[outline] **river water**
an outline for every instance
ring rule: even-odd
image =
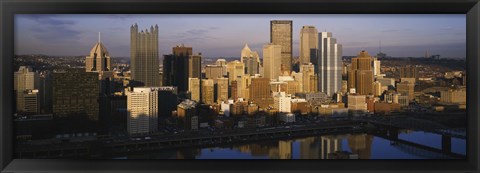
[[[334,158],[367,159],[463,159],[457,155],[466,155],[466,139],[451,138],[451,147],[442,147],[442,136],[440,135],[421,131],[403,131],[398,135],[398,139],[416,144],[410,145],[400,142],[396,142],[369,134],[354,134],[332,135],[315,136],[280,140],[258,141],[246,143],[225,145],[215,147],[191,148],[168,150],[160,150],[155,152],[131,154],[123,157],[118,157],[113,159],[330,159]],[[452,153],[457,157],[452,157]]]

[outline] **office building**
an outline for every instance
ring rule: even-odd
[[[100,90],[98,82],[98,74],[88,72],[84,69],[69,69],[62,72],[55,72],[53,75],[53,111],[54,117],[66,117],[73,116],[77,115],[84,116],[91,120],[98,120],[99,116],[99,102],[98,104]]]
[[[213,65],[207,65],[205,68],[205,78],[209,79],[213,79],[222,78],[224,75],[224,71],[223,73],[224,67],[225,66]],[[226,69],[226,66],[225,67]]]
[[[400,78],[414,78],[418,79],[419,75],[418,74],[418,68],[414,65],[406,65],[408,66],[404,66],[400,67]]]
[[[223,101],[227,101],[229,97],[228,96],[228,78],[218,78],[215,80],[216,98],[215,96],[217,104],[218,103],[222,103]]]
[[[272,96],[270,90],[270,79],[266,78],[252,78],[251,81],[250,90],[249,88],[250,101],[252,101],[256,104],[262,108],[266,108],[270,104],[272,100]]]
[[[273,94],[274,102],[274,106],[272,106],[280,112],[287,113],[291,113],[291,96],[284,92],[278,92]]]
[[[311,63],[307,64],[300,65],[300,73],[302,73],[303,77],[303,92],[308,93],[316,92],[317,90],[317,86],[315,72],[315,68],[313,64]]]
[[[317,60],[318,40],[318,33],[317,29],[313,26],[303,26],[300,32],[300,55],[299,59],[300,63],[300,66],[311,63],[317,64]]]
[[[196,55],[190,55],[188,61],[188,67],[189,65],[188,72],[188,77],[191,78],[196,78],[201,79],[202,71],[201,66],[202,56],[201,58],[201,53],[197,53]]]
[[[342,82],[341,84],[342,78],[342,69],[343,65],[342,60],[342,45],[337,43],[336,39],[332,37],[332,32],[319,32],[318,35],[318,56],[317,63],[318,67],[317,71],[318,75],[318,91],[327,93],[327,95],[332,95],[337,92],[341,90]]]
[[[227,63],[226,67],[229,80],[229,84],[231,84],[232,81],[236,81],[238,76],[243,76],[244,74],[244,64],[241,62],[237,60]]]
[[[257,52],[255,51],[251,51],[247,44],[245,44],[245,45],[241,52],[241,61],[244,65],[245,70],[244,73],[253,76],[256,74],[260,74],[260,67],[261,65],[259,56]]]
[[[217,60],[215,64],[215,65],[223,67],[223,71],[221,72],[223,72],[223,76],[226,76],[227,74],[226,65],[227,63],[225,59],[217,59]]]
[[[282,74],[283,74],[281,70],[282,54],[281,45],[268,44],[263,46],[263,61],[264,77],[271,79],[278,79],[278,77]]]
[[[208,104],[211,105],[215,103],[214,96],[215,95],[214,90],[214,80],[212,79],[202,79],[201,82],[201,87],[202,85],[201,92],[201,99],[202,103]]]
[[[150,30],[147,29],[139,31],[138,25],[136,24],[131,26],[131,40],[130,47],[131,67],[131,79],[137,82],[141,85],[149,87],[156,87],[160,86],[159,71],[159,62],[158,39],[158,25],[150,27]]]
[[[199,128],[198,127],[198,119],[197,115],[196,102],[190,100],[186,100],[182,102],[177,106],[177,116],[179,120],[179,125],[185,128],[183,129],[185,130],[195,130],[195,127]]]
[[[25,111],[25,108],[24,93],[28,90],[40,89],[40,78],[38,73],[33,71],[33,69],[29,67],[24,66],[20,66],[19,70],[18,71],[14,73],[14,88],[16,96],[16,107],[17,111],[21,112]]]
[[[447,103],[462,104],[466,104],[466,87],[459,87],[461,88],[452,89],[448,89],[440,92],[440,102]]]
[[[374,58],[373,61],[373,75],[376,76],[380,76],[381,74],[381,62],[376,58]]]
[[[194,101],[199,102],[200,100],[200,79],[198,78],[189,78],[189,88],[188,90],[190,94],[190,99]]]
[[[98,41],[93,47],[90,52],[89,56],[86,56],[86,61],[85,59],[86,65],[86,72],[98,72],[109,71],[113,70],[111,67],[111,59],[108,51],[105,46],[101,43],[100,36],[99,34],[99,39]]]
[[[172,111],[176,110],[176,109],[178,102],[178,91],[177,87],[169,86],[163,86],[161,87],[155,87],[158,89],[159,95],[159,116],[168,117],[170,117],[172,115]]]
[[[397,92],[401,94],[401,95],[408,96],[408,100],[413,100],[414,98],[414,88],[415,84],[407,81],[404,81],[397,84]]]
[[[23,107],[24,105],[22,112],[26,114],[33,115],[40,114],[40,97],[39,90],[37,89],[28,89],[24,91],[23,96]]]
[[[289,75],[291,73],[292,65],[292,43],[293,39],[292,35],[293,29],[293,22],[290,20],[272,20],[270,23],[270,43],[281,46],[281,72],[283,75],[286,71]]]
[[[145,134],[152,133],[158,131],[159,93],[159,88],[155,87],[135,87],[132,92],[127,92],[127,130],[130,135],[141,134]]]
[[[350,71],[348,73],[348,85],[349,89],[355,88],[356,93],[363,95],[373,94],[373,81],[374,83],[372,64],[372,58],[367,52],[363,50],[358,54],[356,58],[352,58],[352,62]]]

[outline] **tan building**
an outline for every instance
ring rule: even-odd
[[[293,22],[290,20],[272,20],[270,23],[270,43],[281,46],[281,67],[282,75],[285,71],[289,74],[291,73],[292,65],[292,45],[293,39],[292,35],[293,29]]]
[[[269,105],[273,103],[273,99],[270,90],[270,79],[266,78],[252,78],[250,87],[250,100],[262,108],[265,108]]]
[[[257,52],[255,51],[251,51],[247,44],[245,44],[245,45],[241,52],[241,61],[244,65],[245,70],[245,74],[253,75],[258,74],[260,74],[260,67],[261,65],[259,56]]]
[[[367,108],[366,97],[365,95],[350,94],[349,96],[348,94],[348,109],[350,113],[354,113],[355,114],[359,113],[361,114],[367,112]]]
[[[223,76],[223,71],[224,67],[223,66],[213,65],[207,65],[205,68],[205,77],[208,79],[213,79],[222,78]]]
[[[228,78],[217,78],[216,81],[216,96],[217,103],[220,103],[224,101],[228,100]]]
[[[278,79],[278,78],[282,73],[281,69],[282,55],[282,46],[280,45],[268,44],[263,46],[263,61],[264,77],[271,79]]]
[[[202,79],[201,82],[202,89],[201,90],[201,95],[202,95],[201,99],[203,103],[212,105],[213,104],[215,103],[214,96],[214,83],[213,79]]]
[[[300,65],[300,71],[303,75],[303,92],[308,93],[316,92],[317,91],[317,87],[316,87],[318,82],[312,81],[311,78],[315,77],[315,72],[314,65],[311,63],[307,64],[304,64]],[[313,82],[315,83],[312,83]]]
[[[236,81],[238,76],[243,76],[244,74],[244,64],[237,60],[230,62],[226,65],[229,80],[229,84],[231,84],[232,81]]]
[[[23,96],[26,90],[29,90],[40,89],[40,78],[38,73],[33,71],[33,69],[29,67],[24,66],[20,66],[19,70],[18,71],[14,73],[14,88],[16,95],[16,105],[17,111],[25,111],[25,105],[24,96]]]
[[[390,112],[399,111],[400,109],[400,104],[396,103],[392,103],[378,102],[379,103],[375,103],[375,114],[379,114],[388,115],[392,113]]]
[[[131,79],[140,83],[145,86],[150,87],[160,86],[159,71],[158,31],[158,26],[156,25],[155,27],[151,26],[150,30],[146,29],[139,32],[137,24],[131,26],[131,41],[130,45],[131,69]]]
[[[408,100],[413,100],[415,98],[414,95],[414,88],[415,84],[407,81],[404,81],[397,84],[397,92],[401,94],[402,95],[408,96]]]
[[[177,106],[177,117],[179,120],[179,125],[184,127],[184,130],[196,130],[195,127],[198,128],[198,117],[196,114],[196,104],[194,101],[188,100],[186,100],[182,102]]]
[[[300,66],[304,65],[302,64],[307,64],[315,62],[317,57],[318,41],[318,30],[313,26],[303,26],[300,32]]]
[[[443,91],[440,92],[440,101],[444,103],[449,103],[462,104],[466,104],[466,87],[460,87],[462,88],[454,89],[450,89]]]
[[[100,37],[99,40],[93,47],[90,52],[89,56],[86,56],[85,62],[86,64],[86,72],[96,72],[100,73],[99,78],[102,79],[109,78],[113,77],[113,72],[109,72],[112,70],[111,65],[111,59],[108,51],[104,45],[100,42]]]
[[[194,101],[199,102],[200,100],[200,79],[196,78],[189,78],[189,86],[188,90],[190,94],[190,99]]]
[[[372,95],[377,96],[381,96],[384,90],[383,91],[382,84],[380,82],[376,81],[374,83],[374,94]]]
[[[374,93],[373,89],[373,81],[374,83],[372,64],[372,57],[364,50],[360,52],[356,58],[352,58],[352,62],[350,71],[348,73],[348,89],[355,88],[356,92],[357,93],[363,95],[372,94]]]

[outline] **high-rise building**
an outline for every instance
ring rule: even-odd
[[[228,78],[217,78],[216,81],[216,99],[217,103],[221,103],[221,102],[229,100],[228,99]]]
[[[150,27],[150,30],[146,29],[139,32],[137,24],[131,26],[131,47],[130,51],[131,55],[131,79],[138,82],[143,86],[152,87],[160,86],[159,71],[159,62],[158,39],[158,25]]]
[[[360,52],[356,58],[352,58],[352,62],[350,71],[348,73],[348,86],[349,90],[353,88],[355,88],[356,92],[362,95],[374,94],[373,87],[373,81],[374,83],[372,64],[372,57],[364,50]]]
[[[282,55],[281,48],[283,47],[280,45],[268,44],[263,46],[263,59],[264,73],[264,77],[277,80],[278,78],[282,73],[281,69]]]
[[[229,84],[231,84],[232,81],[236,81],[238,76],[243,76],[244,74],[244,64],[241,62],[237,60],[230,62],[226,65],[229,80]]]
[[[247,44],[245,44],[245,45],[241,52],[241,61],[244,65],[245,70],[244,73],[252,76],[256,74],[260,74],[260,65],[261,65],[259,56],[257,52],[255,51],[251,51]]]
[[[225,59],[217,59],[217,60],[215,65],[223,67],[223,71],[221,72],[223,72],[223,76],[226,76],[227,75],[226,64],[227,64]]]
[[[313,26],[303,26],[300,32],[300,65],[312,63],[317,64],[317,60],[318,40],[318,33],[317,29]]]
[[[238,94],[237,90],[238,86],[237,87],[238,83],[237,81],[232,81],[230,87],[229,86],[230,90],[230,98],[234,100],[237,100],[238,98]]]
[[[135,87],[132,92],[127,92],[127,130],[129,134],[146,134],[158,131],[159,93],[159,87]]]
[[[318,87],[320,92],[324,92],[328,95],[332,95],[337,92],[341,90],[342,70],[343,65],[342,60],[342,45],[337,43],[336,39],[332,37],[332,32],[319,32],[318,35],[318,57],[317,61],[318,67],[317,71],[318,75]]]
[[[205,68],[205,77],[208,79],[214,79],[221,78],[225,75],[223,75],[223,71],[224,67],[223,66],[215,65],[207,65]]]
[[[408,96],[408,100],[413,100],[414,98],[414,88],[415,84],[407,81],[404,81],[397,84],[397,92],[405,96]]]
[[[188,70],[189,74],[188,78],[196,78],[201,79],[201,63],[202,59],[201,57],[201,53],[196,54],[198,55],[191,55],[190,54],[188,63],[189,67]]]
[[[16,95],[16,105],[17,111],[25,111],[24,94],[26,90],[40,89],[40,78],[38,73],[33,71],[33,69],[29,67],[24,66],[20,66],[20,67],[18,71],[14,73],[14,88]]]
[[[283,75],[286,71],[289,75],[291,73],[292,65],[292,43],[293,39],[292,35],[293,29],[293,21],[289,20],[272,20],[270,23],[270,43],[281,46],[281,71]]]
[[[198,78],[189,78],[189,88],[188,90],[190,94],[190,99],[194,101],[199,102],[200,100],[200,79]]]
[[[373,70],[374,76],[377,76],[381,75],[381,70],[380,72],[381,66],[381,62],[376,58],[374,58],[373,61]]]
[[[213,104],[215,103],[214,96],[215,95],[214,90],[214,80],[212,79],[202,79],[201,86],[202,86],[201,93],[201,99],[203,103],[212,105]]]
[[[250,100],[262,108],[268,107],[269,103],[270,105],[272,101],[272,96],[270,90],[270,79],[268,78],[252,78],[251,80],[251,84],[249,88],[250,96]]]
[[[100,87],[98,81],[98,74],[88,72],[84,69],[69,69],[62,72],[55,72],[53,75],[53,115],[56,117],[66,117],[73,116],[77,115],[84,116],[91,120],[99,120],[99,99]]]
[[[313,64],[311,63],[307,64],[304,64],[300,65],[300,72],[302,73],[303,77],[303,92],[307,93],[316,92],[317,90],[315,86],[317,86],[316,83],[312,83],[311,78],[314,77],[315,77],[315,69]]]
[[[179,92],[184,92],[188,91],[188,80],[190,73],[190,63],[189,65],[190,60],[195,63],[195,69],[202,68],[200,67],[196,68],[201,61],[201,57],[196,56],[190,57],[192,54],[192,47],[186,47],[182,44],[183,45],[178,45],[172,48],[172,54],[168,55],[164,55],[163,66],[163,86],[176,86]],[[195,76],[199,74],[195,72]],[[192,71],[192,76],[194,74]],[[201,76],[201,71],[200,74]]]
[[[86,65],[86,71],[89,72],[97,72],[110,71],[112,70],[111,65],[111,59],[108,51],[105,46],[101,43],[100,36],[98,41],[93,47],[90,52],[89,56],[86,56],[86,61],[85,59]]]

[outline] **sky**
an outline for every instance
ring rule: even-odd
[[[242,48],[246,42],[252,50],[258,52],[262,57],[262,46],[270,42],[270,20],[293,20],[293,56],[299,56],[299,43],[301,27],[307,25],[316,27],[318,31],[332,32],[338,43],[343,45],[343,56],[355,56],[360,50],[365,50],[374,55],[379,52],[379,44],[381,40],[382,52],[395,57],[423,57],[428,49],[429,54],[438,54],[442,57],[457,58],[466,58],[466,18],[464,14],[430,14],[426,15],[408,14],[382,14],[378,15],[356,14],[274,14],[270,15],[258,14],[224,14],[218,15],[206,14],[56,14],[16,14],[15,19],[15,53],[20,55],[27,54],[42,54],[56,56],[82,56],[87,55],[98,40],[98,33],[101,32],[101,41],[106,47],[112,58],[119,57],[130,57],[130,26],[137,23],[140,30],[149,28],[153,25],[159,25],[159,50],[161,55],[172,53],[172,47],[182,44],[193,48],[194,53],[201,52],[204,57],[239,57]]]

